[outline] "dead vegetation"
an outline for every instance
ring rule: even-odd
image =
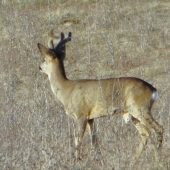
[[[145,169],[170,169],[170,147],[169,143],[170,139],[170,98],[170,47],[169,8],[170,4],[168,0],[158,1],[154,0],[148,1],[129,0],[111,1],[96,0],[92,1],[87,0],[81,1],[73,0],[30,0],[26,1],[16,0],[11,1],[3,0],[0,5],[0,30],[1,28],[0,55],[1,59],[0,66],[0,156],[0,169],[49,169],[53,170],[64,169],[114,169],[118,170]],[[121,115],[108,118],[97,119],[95,123],[97,127],[97,135],[99,139],[99,148],[95,150],[91,148],[88,136],[85,135],[82,147],[82,153],[83,160],[76,162],[72,156],[73,140],[73,136],[75,128],[75,122],[66,116],[62,105],[57,101],[55,101],[46,76],[41,74],[38,69],[41,58],[37,46],[38,41],[46,45],[48,31],[53,27],[56,33],[72,31],[73,35],[72,42],[67,45],[67,53],[65,62],[66,74],[70,79],[97,78],[97,79],[109,77],[126,76],[133,76],[141,78],[154,85],[158,90],[158,98],[153,108],[152,113],[154,117],[164,128],[164,139],[162,149],[156,152],[153,147],[154,136],[149,141],[148,148],[143,154],[140,160],[137,163],[133,158],[136,148],[139,142],[140,137],[131,123],[127,124],[124,123]]]

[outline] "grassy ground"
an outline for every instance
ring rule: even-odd
[[[170,59],[170,2],[167,0],[152,0],[148,1],[132,0],[82,0],[84,1],[72,0],[2,0],[0,6],[0,28],[1,32],[0,41],[0,147],[0,169],[4,170],[28,170],[32,169],[36,170],[43,169],[55,170],[96,169],[101,170],[105,169],[110,170],[161,170],[170,169]],[[38,68],[42,59],[37,47],[38,41],[47,46],[48,31],[53,28],[56,33],[72,31],[72,41],[67,44],[67,54],[65,62],[66,75],[69,79],[98,78],[103,78],[123,76],[133,76],[141,78],[147,81],[153,85],[158,89],[158,98],[153,107],[152,113],[157,122],[164,126],[164,139],[162,148],[157,152],[152,148],[155,141],[154,135],[149,141],[147,148],[140,159],[136,163],[134,158],[135,150],[140,141],[140,137],[132,123],[125,124],[121,115],[113,117],[97,119],[95,122],[97,127],[97,134],[99,141],[99,147],[95,150],[91,148],[88,135],[85,135],[81,149],[82,161],[76,161],[72,155],[73,142],[73,138],[75,131],[75,122],[65,115],[63,106],[55,99],[50,88],[49,82],[46,76],[40,73]]]

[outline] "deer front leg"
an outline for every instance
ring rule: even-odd
[[[88,130],[91,140],[91,144],[92,146],[96,146],[97,142],[96,133],[96,129],[94,123],[94,119],[89,119],[91,120],[88,120],[87,124]]]
[[[82,139],[84,135],[84,133],[86,129],[87,121],[88,121],[87,118],[82,118],[77,121],[76,135],[75,139],[76,151],[75,153],[76,159],[80,159],[80,148],[79,150],[81,143]]]

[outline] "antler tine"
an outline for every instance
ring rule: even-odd
[[[62,31],[61,34],[61,40],[59,41],[63,41],[65,37],[64,33]]]
[[[66,42],[71,41],[71,32],[69,32],[68,35],[68,37],[64,39],[64,33],[61,33],[61,37],[60,41],[56,47],[54,49],[56,53]]]

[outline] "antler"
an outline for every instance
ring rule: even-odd
[[[65,43],[68,43],[66,42],[71,41],[71,32],[69,32],[68,35],[68,37],[64,39],[64,33],[61,33],[61,37],[60,41],[54,49],[55,54],[59,57],[63,59],[65,58]]]
[[[69,41],[71,41],[71,32],[69,32],[68,35],[68,37],[64,39],[64,33],[61,33],[61,37],[60,41],[54,49],[54,50],[57,54],[59,50],[60,52],[60,50],[65,44],[66,43]]]
[[[54,35],[53,30],[52,28],[51,31],[49,33],[49,37],[48,46],[49,48],[54,50],[54,51],[57,56],[62,58],[63,60],[65,57],[65,43],[68,43],[66,42],[71,41],[71,32],[68,33],[68,37],[64,39],[65,35],[64,37],[64,33],[61,33],[61,37],[59,42],[56,46],[55,48],[53,40],[54,41],[55,39],[59,39],[59,37]]]

